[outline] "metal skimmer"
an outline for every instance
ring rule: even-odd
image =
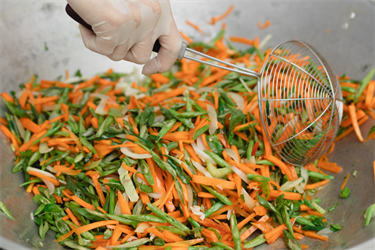
[[[221,64],[221,65],[186,55],[184,45],[181,51],[180,57],[239,73],[258,78],[258,102],[262,126],[269,141],[276,152],[287,162],[293,165],[303,166],[317,159],[328,150],[335,138],[342,118],[343,106],[341,89],[336,76],[326,62],[317,52],[304,42],[296,40],[291,40],[279,44],[271,51],[270,55],[264,62],[263,67],[260,73],[229,63],[188,48],[186,51],[206,58]]]

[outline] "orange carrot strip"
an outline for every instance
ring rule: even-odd
[[[74,229],[74,232],[79,235],[90,230],[101,227],[108,225],[114,225],[112,224],[118,225],[119,223],[118,221],[114,220],[109,220],[105,221],[102,221],[96,222],[79,227]]]
[[[283,162],[272,155],[265,155],[264,157],[265,159],[270,161],[279,167],[287,176],[289,180],[293,180],[293,177],[289,169]]]
[[[351,118],[354,130],[358,138],[362,143],[364,140],[361,133],[358,122],[356,114],[356,108],[354,103],[352,103],[352,104],[348,106],[349,110],[350,118]]]
[[[249,39],[242,37],[231,36],[229,39],[231,40],[229,41],[236,42],[246,44],[250,46],[254,45],[253,44],[253,41]]]
[[[203,176],[193,175],[192,177],[192,181],[196,183],[201,184],[217,187],[219,185],[224,189],[235,189],[235,187],[236,187],[234,182],[232,182],[224,180],[211,178]]]
[[[40,173],[36,171],[31,170],[27,172],[29,173],[27,174],[35,176],[39,178],[43,179],[52,183],[56,186],[59,186],[60,184],[61,183],[57,180],[44,174]]]
[[[271,190],[269,195],[272,197],[277,197],[283,194],[284,194],[284,199],[295,200],[300,200],[302,196],[300,195],[302,194],[297,193],[293,193],[284,191],[276,190]]]
[[[95,207],[92,205],[84,201],[78,197],[74,195],[73,194],[70,198],[83,207],[86,208],[90,209],[95,210]]]
[[[348,128],[348,129],[338,136],[336,137],[334,142],[336,142],[343,138],[353,131],[354,129],[353,125],[352,127]],[[367,115],[365,116],[361,119],[358,122],[358,126],[362,125],[366,120],[367,122],[368,117]]]
[[[305,236],[317,239],[324,241],[327,241],[328,239],[329,238],[319,235],[318,236],[315,232],[309,231],[305,231],[304,234]]]
[[[4,92],[1,94],[1,98],[2,96],[5,100],[14,104],[14,100],[13,97],[11,97],[8,93]]]
[[[308,184],[305,186],[305,190],[312,189],[322,186],[328,183],[329,182],[328,178],[327,180],[325,180],[312,184]]]
[[[240,222],[238,224],[238,226],[237,224],[239,230],[245,226],[249,221],[253,219],[256,215],[257,214],[253,213],[251,214]]]
[[[186,19],[186,23],[195,29],[202,34],[204,34],[204,33],[200,27],[198,25],[194,24],[191,22],[187,20]]]
[[[208,23],[214,25],[216,22],[223,19],[231,13],[234,7],[232,4],[227,11],[223,14],[217,17],[212,17],[210,22]]]
[[[181,36],[186,40],[186,42],[190,44],[194,42],[193,41],[189,36],[184,33],[185,32],[180,31]]]
[[[67,209],[65,210],[69,217],[72,221],[74,223],[79,226],[80,226],[80,224],[75,216],[71,211],[69,208],[65,208]]]
[[[347,176],[346,176],[344,181],[341,186],[341,190],[343,190],[345,187],[350,175],[350,173],[348,173]]]

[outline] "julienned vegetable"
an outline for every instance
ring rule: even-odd
[[[152,75],[141,82],[132,81],[133,75],[116,73],[111,70],[88,79],[82,77],[78,70],[76,79],[39,80],[36,75],[16,93],[2,93],[1,97],[8,109],[1,121],[0,129],[9,141],[16,156],[13,173],[24,173],[26,192],[35,194],[33,200],[40,205],[34,214],[35,223],[39,226],[39,233],[42,239],[49,230],[55,231],[57,242],[65,246],[78,249],[95,248],[137,248],[141,250],[179,247],[191,249],[247,249],[265,243],[271,244],[283,235],[287,246],[294,249],[302,248],[298,242],[303,235],[322,240],[328,239],[313,232],[326,228],[323,217],[326,212],[319,204],[319,199],[311,200],[307,192],[324,186],[334,178],[321,170],[337,173],[343,170],[324,156],[315,164],[310,164],[301,168],[286,164],[279,159],[263,136],[253,78],[183,59],[176,66],[178,71]],[[374,97],[368,97],[374,84],[366,78],[361,85],[347,83],[348,77],[341,77],[341,81],[348,109],[344,108],[344,121],[337,141],[355,129],[358,134],[359,126],[369,117],[361,110],[374,108]],[[189,46],[259,71],[263,65],[262,60],[270,50],[262,52],[258,49],[258,39],[229,39],[235,42],[243,42],[251,47],[246,50],[228,49],[224,42],[224,27],[210,43],[193,43]],[[246,240],[258,229],[262,235],[250,241]],[[356,102],[354,108],[351,102],[354,93]],[[1,210],[10,215],[1,202]],[[337,231],[339,226],[332,224]]]

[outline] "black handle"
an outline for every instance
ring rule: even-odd
[[[69,4],[67,4],[65,9],[67,14],[74,20],[82,25],[86,28],[92,31],[93,31],[91,25],[90,25],[83,20],[71,7]],[[161,46],[158,39],[157,41],[156,39],[155,45],[154,43],[153,50],[154,52],[158,52],[159,51]]]

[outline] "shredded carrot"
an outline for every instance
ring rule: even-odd
[[[341,190],[343,190],[345,187],[350,175],[350,173],[348,173],[347,176],[346,176],[344,181],[341,186]]]
[[[361,133],[358,122],[356,115],[356,108],[353,102],[352,104],[348,106],[349,108],[349,113],[352,121],[353,127],[358,138],[362,143],[364,140]]]
[[[217,17],[212,17],[210,22],[208,23],[212,25],[216,24],[216,22],[221,20],[223,19],[231,13],[234,8],[234,5],[231,5],[227,11],[223,14]]]
[[[202,34],[204,34],[203,30],[197,25],[192,23],[193,22],[191,22],[187,20],[186,19],[186,23],[195,29]]]

